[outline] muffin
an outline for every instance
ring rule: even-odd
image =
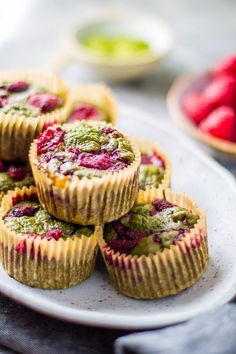
[[[101,122],[90,122],[84,121],[79,123],[51,127],[44,131],[32,145],[30,151],[30,160],[35,181],[38,188],[39,199],[43,206],[54,216],[66,221],[85,225],[100,224],[114,220],[127,213],[134,203],[138,192],[138,176],[140,161],[140,153],[135,143],[116,128]]]
[[[16,187],[21,188],[24,186],[28,187],[32,185],[34,185],[34,181],[30,167],[25,163],[21,163],[13,161],[12,162],[0,160],[0,201],[5,193],[10,190],[14,190]]]
[[[104,226],[104,238],[99,237],[100,248],[113,284],[122,294],[139,299],[150,299],[163,297],[176,294],[194,284],[202,275],[206,269],[208,262],[208,253],[205,217],[192,200],[185,196],[166,190],[160,190],[146,192],[141,200],[124,216],[118,220]]]
[[[89,277],[94,267],[97,250],[97,241],[96,232],[93,226],[84,226],[67,223],[59,220],[50,215],[47,211],[43,209],[39,203],[37,195],[36,187],[24,188],[9,192],[4,196],[1,204],[0,221],[0,233],[1,255],[3,267],[10,276],[27,285],[34,287],[48,289],[57,289],[70,287],[80,283]]]
[[[158,147],[155,142],[149,140],[137,139],[136,138],[136,142],[141,152],[141,162],[139,178],[139,195],[142,199],[144,191],[150,191],[154,190],[158,188],[164,189],[170,187],[171,179],[171,164],[166,154],[162,151]]]
[[[107,123],[111,123],[113,126],[116,122],[117,111],[116,102],[114,96],[112,92],[107,86],[100,84],[87,84],[79,86],[74,86],[70,91],[70,95],[71,107],[67,121],[69,123],[73,123],[77,121],[86,120],[94,120],[103,121]]]
[[[37,135],[44,129],[52,124],[64,122],[68,115],[69,103],[66,86],[60,79],[52,75],[34,71],[4,71],[0,73],[0,159],[27,161],[30,144]]]

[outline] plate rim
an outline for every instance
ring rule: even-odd
[[[166,314],[165,318],[158,319],[158,315],[152,316],[148,315],[142,316],[128,315],[116,315],[109,313],[99,312],[95,312],[87,310],[68,308],[58,304],[52,304],[52,300],[41,298],[39,302],[39,296],[24,294],[24,288],[16,286],[12,289],[10,284],[4,284],[0,279],[0,292],[15,301],[22,304],[27,307],[51,317],[66,321],[83,325],[91,326],[114,329],[135,330],[149,329],[179,323],[224,304],[232,299],[236,293],[236,279],[232,284],[231,288],[226,291],[224,296],[200,310],[196,312],[193,308],[182,313]],[[133,106],[123,102],[119,105],[121,111],[129,113],[136,114],[139,120],[147,122],[157,128],[180,139],[185,146],[202,160],[224,178],[226,183],[230,185],[236,196],[236,181],[232,174],[217,162],[203,152],[189,139],[166,122],[157,121],[148,113],[139,108]],[[236,261],[235,264],[232,274],[236,274]]]

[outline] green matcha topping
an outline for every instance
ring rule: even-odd
[[[140,168],[139,181],[139,185],[140,189],[144,190],[148,187],[153,187],[158,188],[158,187],[163,179],[164,175],[164,170],[159,168],[159,167],[151,165],[141,165]]]
[[[30,201],[25,201],[17,204],[10,209],[4,218],[4,222],[7,228],[19,234],[31,234],[44,237],[48,235],[51,231],[57,231],[64,240],[68,237],[72,238],[76,237],[80,237],[83,235],[90,237],[94,232],[94,226],[82,226],[69,223],[59,220],[52,216],[47,211],[42,208],[38,202]],[[50,235],[50,239],[55,237]]]
[[[139,181],[139,188],[143,190],[145,190],[150,187],[158,188],[164,177],[165,169],[165,165],[163,159],[159,156],[155,150],[150,154],[146,154],[142,153],[141,164],[140,168]]]
[[[4,192],[5,193],[10,190],[14,190],[16,187],[21,188],[24,186],[28,187],[32,185],[34,185],[34,180],[32,175],[29,175],[27,176],[23,179],[19,181],[15,181],[15,180],[11,178],[7,172],[0,172],[0,192]]]
[[[40,168],[47,170],[55,174],[83,176],[90,177],[101,177],[105,171],[115,171],[123,169],[133,162],[135,157],[130,143],[123,135],[115,129],[108,126],[94,126],[87,123],[81,123],[74,125],[66,126],[64,131],[60,128],[50,128],[41,134],[38,140],[37,147],[37,153],[39,156],[39,164]]]
[[[98,129],[92,126],[84,124],[81,124],[77,127],[72,128],[67,131],[66,130],[65,139],[64,137],[65,146],[75,147],[84,152],[97,151],[100,147],[100,133]]]
[[[19,116],[30,117],[36,117],[41,114],[50,112],[55,109],[61,107],[63,103],[63,99],[56,95],[50,93],[43,87],[39,87],[25,81],[4,81],[0,83],[0,110],[6,114],[15,114]]]
[[[25,103],[21,102],[23,103],[15,103],[7,105],[2,108],[2,111],[6,114],[10,113],[12,114],[16,114],[19,116],[32,117],[36,117],[40,114],[40,110],[38,107],[34,107]]]
[[[117,252],[126,253],[139,256],[153,253],[160,252],[181,240],[185,235],[196,223],[199,218],[199,216],[192,213],[181,207],[172,204],[164,200],[160,199],[153,202],[153,204],[139,205],[132,208],[130,212],[118,220],[106,225],[105,228],[105,239],[110,246]]]
[[[140,57],[152,54],[150,46],[146,41],[139,39],[131,38],[123,36],[111,36],[103,34],[92,34],[82,39],[82,44],[89,50],[103,57],[112,59],[121,60],[127,60],[136,59]]]

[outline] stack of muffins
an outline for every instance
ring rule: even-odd
[[[93,84],[69,88],[59,79],[53,76],[29,71],[0,73],[1,82],[0,97],[0,170],[0,186],[1,198],[0,225],[1,261],[8,274],[26,285],[47,289],[67,288],[81,283],[90,276],[96,263],[97,251],[100,250],[113,284],[123,294],[140,299],[157,298],[175,294],[195,283],[202,275],[208,265],[208,254],[205,215],[190,198],[173,192],[169,189],[171,177],[169,158],[151,141],[133,140],[115,127],[116,119],[116,104],[112,93],[106,86]]]

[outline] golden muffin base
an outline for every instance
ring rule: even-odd
[[[139,198],[139,204],[145,204],[159,198],[163,198],[174,204],[185,208],[195,214],[199,215],[199,219],[195,225],[176,245],[172,245],[169,249],[164,249],[164,251],[146,256],[135,256],[122,254],[113,251],[101,236],[102,233],[100,228],[99,244],[106,266],[113,284],[122,294],[138,299],[152,299],[164,297],[176,294],[194,284],[202,276],[206,269],[208,264],[208,250],[206,224],[205,216],[203,212],[197,208],[196,204],[189,198],[183,195],[172,192],[169,190],[156,190],[156,193],[148,191],[144,193],[142,201]]]
[[[0,234],[1,256],[1,261],[5,270],[10,276],[27,285],[34,287],[46,289],[58,289],[67,288],[79,284],[88,278],[92,273],[96,261],[97,247],[97,233],[96,228],[94,234],[89,237],[83,235],[79,237],[55,240],[49,240],[43,239],[39,236],[35,238],[25,235],[17,234],[6,227],[4,223],[3,217],[14,204],[13,201],[16,197],[18,201],[28,200],[32,195],[37,194],[37,189],[33,187],[28,188],[24,188],[9,192],[4,196],[1,204],[0,221]],[[19,250],[19,244],[22,252],[16,251],[17,246]]]

